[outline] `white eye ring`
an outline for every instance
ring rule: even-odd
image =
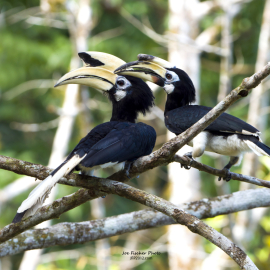
[[[173,78],[172,74],[167,72],[165,76],[167,80],[171,81]]]
[[[170,83],[178,81],[180,81],[179,77],[178,76],[175,72],[171,71],[168,71],[168,69],[165,75],[166,83]]]
[[[116,85],[117,89],[125,90],[126,89],[131,86],[131,84],[129,80],[123,76],[118,76],[116,81]]]

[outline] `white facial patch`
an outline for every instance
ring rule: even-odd
[[[127,93],[126,92],[126,91],[121,90],[117,90],[115,94],[114,94],[116,101],[119,101],[125,97]]]
[[[165,90],[167,94],[170,94],[174,91],[175,87],[173,84],[167,84],[164,86],[164,90]]]

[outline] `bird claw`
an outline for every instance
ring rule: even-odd
[[[229,170],[225,168],[223,170],[227,171],[226,172],[226,176],[224,177],[219,176],[218,181],[221,181],[222,179],[226,181],[227,182],[229,182],[231,180],[232,176]]]
[[[131,179],[129,175],[129,171],[131,166],[131,163],[129,163],[126,170],[125,169],[125,173],[128,179]]]
[[[186,165],[180,164],[182,169],[183,167],[187,170],[190,170],[192,164],[194,160],[192,156],[192,152],[189,152],[183,155],[187,157],[190,159],[189,165]]]
[[[129,175],[129,170],[125,170],[127,171],[125,173],[128,179],[131,179]]]
[[[181,166],[181,168],[185,168],[186,170],[190,170],[191,166],[190,165],[192,164],[192,160],[189,165],[186,165],[180,164]]]

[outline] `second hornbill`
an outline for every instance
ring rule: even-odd
[[[194,86],[190,78],[186,72],[174,66],[165,60],[151,55],[139,54],[138,61],[128,63],[121,66],[115,70],[116,74],[135,76],[155,83],[164,88],[167,94],[167,98],[164,115],[165,119],[165,124],[168,130],[178,135],[185,131],[198,121],[213,108],[196,105],[189,105],[195,101],[196,95]],[[214,152],[223,155],[230,156],[230,162],[223,168],[228,172],[224,180],[229,181],[231,177],[229,170],[234,165],[239,165],[244,152],[251,151],[260,156],[263,155],[270,156],[270,148],[261,142],[260,136],[260,132],[254,127],[238,118],[226,113],[223,113],[203,131],[197,135],[197,136],[187,144],[193,147],[193,151],[185,154],[191,158],[199,157],[206,151]]]
[[[135,123],[139,112],[146,114],[154,104],[154,97],[151,90],[143,80],[129,76],[118,76],[113,73],[114,69],[125,62],[118,58],[108,54],[97,52],[84,52],[79,54],[85,65],[86,66],[69,72],[60,79],[55,86],[67,84],[83,84],[101,90],[106,93],[112,103],[112,115],[110,121],[99,125],[92,129],[78,144],[68,156],[64,162],[59,166],[44,180],[32,191],[26,200],[22,202],[13,221],[14,224],[22,220],[21,219],[34,214],[39,207],[41,207],[53,187],[58,181],[62,177],[70,173],[74,170],[78,170],[87,175],[91,175],[93,169],[112,167],[117,171],[127,168],[127,176],[131,162],[142,156],[150,154],[154,147],[156,139],[156,131],[150,126],[140,122]]]

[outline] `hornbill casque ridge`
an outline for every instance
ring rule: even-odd
[[[174,66],[167,61],[151,55],[143,54],[138,54],[138,61],[136,61],[124,64],[116,69],[115,73],[119,75],[129,75],[138,77],[145,80],[150,81],[164,88],[167,94],[167,98],[165,106],[164,117],[165,124],[168,130],[178,135],[185,131],[207,114],[213,108],[197,105],[190,105],[196,100],[196,92],[193,84],[190,78],[186,72]],[[238,118],[224,112],[212,123],[189,142],[188,145],[193,147],[192,152],[184,154],[192,159],[201,156],[206,151],[214,152],[223,155],[230,156],[230,162],[223,168],[228,172],[224,180],[228,181],[231,179],[230,168],[234,165],[239,165],[241,161],[244,152],[252,151],[259,156],[270,156],[270,148],[261,142],[260,132],[254,127]],[[183,166],[187,169],[191,167]]]
[[[81,84],[89,86],[105,92],[112,104],[112,115],[110,121],[99,125],[92,129],[78,144],[72,151],[61,165],[59,166],[29,194],[28,198],[22,202],[12,223],[17,223],[23,218],[33,215],[36,211],[45,201],[54,185],[58,182],[59,179],[75,170],[81,171],[82,174],[91,175],[94,169],[112,167],[117,171],[126,169],[127,177],[131,163],[139,157],[150,154],[154,147],[156,139],[156,133],[153,127],[140,122],[135,124],[139,112],[146,114],[154,104],[154,97],[151,90],[143,80],[130,76],[119,76],[113,73],[114,69],[126,62],[112,55],[99,52],[83,52],[78,54],[83,61],[85,66],[72,71],[61,77],[54,87],[66,84]]]

